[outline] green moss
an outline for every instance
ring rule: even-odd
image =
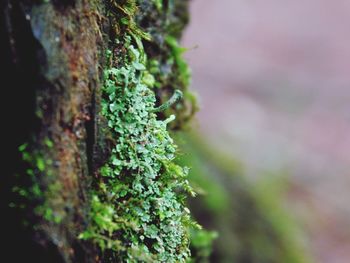
[[[186,62],[183,58],[183,54],[187,49],[180,46],[176,38],[172,36],[168,35],[165,39],[171,50],[171,52],[172,56],[168,59],[173,60],[171,63],[175,63],[178,69],[179,73],[178,72],[179,81],[182,82],[182,85],[187,87],[190,83],[191,73],[189,68]]]
[[[151,29],[141,28],[139,17],[146,13],[143,8],[151,7],[157,14],[152,18],[146,18],[161,30],[168,28],[170,19],[174,19],[173,8],[173,1],[141,1],[129,0],[117,1],[111,0],[106,2],[110,24],[110,38],[116,38],[110,41],[102,91],[102,97],[100,113],[107,124],[108,130],[101,129],[102,137],[107,137],[108,143],[101,143],[106,148],[112,144],[109,157],[104,165],[95,173],[90,202],[89,224],[84,232],[78,236],[82,239],[92,241],[103,251],[101,255],[110,255],[122,262],[184,262],[190,257],[189,244],[189,228],[200,227],[191,220],[189,211],[185,205],[186,195],[194,193],[187,180],[188,169],[174,163],[177,148],[168,132],[169,126],[183,119],[180,109],[186,104],[188,78],[185,82],[185,72],[177,69],[181,65],[185,69],[183,64],[178,64],[181,55],[176,48],[165,42],[160,51],[154,52],[149,48],[158,44],[158,38]],[[49,157],[55,149],[52,141],[47,138],[36,142],[21,146],[20,150],[28,167],[26,173],[30,181],[24,187],[16,187],[15,191],[30,202],[30,208],[39,219],[38,222],[45,226],[62,223],[65,218],[64,212],[55,211],[55,200],[59,201],[60,186],[51,169],[53,163]],[[171,72],[163,71],[168,65]],[[38,116],[42,116],[42,112],[37,112]],[[163,70],[157,71],[159,65]],[[163,31],[158,34],[165,35]]]
[[[153,2],[157,9],[157,11],[161,12],[163,7],[163,0],[153,0]]]
[[[156,97],[154,91],[155,79],[144,51],[142,39],[149,40],[148,34],[141,32],[133,21],[136,10],[135,1],[127,1],[122,5],[115,4],[121,12],[116,12],[121,17],[119,29],[123,34],[116,42],[116,48],[107,52],[108,61],[112,61],[111,66],[104,71],[104,86],[102,90],[102,96],[101,113],[107,121],[114,142],[109,159],[99,172],[101,178],[95,183],[96,188],[92,193],[90,223],[86,231],[81,234],[80,239],[91,240],[103,250],[108,250],[123,262],[184,262],[190,257],[188,227],[199,227],[191,220],[189,212],[185,205],[186,192],[195,195],[187,180],[188,169],[175,164],[174,160],[177,148],[167,130],[167,125],[175,119],[175,114],[161,120],[156,113],[164,110],[177,102],[181,97],[181,91],[176,91],[169,101],[158,107],[156,105]],[[117,55],[118,61],[114,64],[118,50],[124,50]]]
[[[141,11],[136,13],[135,21],[144,31],[149,32],[152,41],[144,41],[144,47],[149,59],[147,67],[149,71],[154,77],[155,82],[153,87],[155,91],[158,105],[164,104],[174,94],[176,90],[180,90],[183,94],[183,98],[179,103],[175,104],[162,113],[158,113],[159,116],[165,118],[174,114],[177,116],[176,120],[169,125],[169,129],[180,129],[184,127],[198,109],[195,96],[188,90],[192,73],[183,58],[183,53],[187,50],[180,46],[178,40],[185,25],[188,19],[187,1],[182,0],[168,1],[162,1],[161,9],[156,1],[145,1],[139,0],[138,4]]]
[[[183,203],[184,195],[175,191],[180,188],[191,190],[186,179],[187,170],[172,163],[176,148],[166,129],[166,124],[169,120],[162,121],[157,119],[154,113],[155,99],[154,92],[141,81],[143,73],[146,69],[140,61],[141,52],[131,44],[131,38],[125,36],[125,46],[128,51],[124,56],[124,67],[107,69],[105,75],[104,98],[102,102],[102,113],[108,121],[109,128],[113,131],[116,143],[112,150],[112,155],[106,164],[101,168],[100,172],[102,179],[93,197],[90,228],[80,236],[85,239],[91,239],[103,249],[111,249],[119,254],[120,258],[127,260],[135,260],[135,254],[142,253],[146,254],[155,260],[168,262],[183,261],[189,256],[187,226],[191,221]]]
[[[54,146],[53,141],[48,138],[45,138],[44,141],[45,145],[49,148],[52,148]]]
[[[188,261],[191,262],[199,262],[204,263],[209,262],[209,258],[212,252],[214,240],[218,238],[218,233],[215,231],[209,231],[201,229],[191,229],[191,236],[190,234],[191,242],[192,250],[194,251],[192,259]]]
[[[64,214],[60,212],[52,210],[51,202],[59,197],[59,193],[61,186],[57,181],[55,182],[48,183],[53,177],[53,173],[51,169],[53,162],[48,156],[48,154],[44,155],[43,152],[48,153],[53,146],[53,142],[49,139],[45,138],[41,147],[32,147],[27,143],[21,145],[18,149],[22,154],[22,158],[25,164],[26,168],[24,177],[22,177],[19,184],[13,187],[13,191],[23,198],[17,203],[10,203],[13,208],[28,209],[28,212],[32,213],[36,216],[49,222],[58,224],[63,220]],[[41,179],[45,176],[45,180]]]

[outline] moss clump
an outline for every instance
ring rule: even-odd
[[[104,71],[105,84],[103,88],[102,114],[107,120],[115,144],[111,151],[111,155],[108,161],[100,170],[100,179],[95,190],[92,195],[91,223],[89,228],[79,237],[92,240],[104,250],[109,248],[121,261],[178,262],[183,262],[189,257],[188,226],[192,224],[189,214],[189,210],[184,206],[185,195],[184,191],[194,194],[186,178],[188,170],[173,163],[176,147],[167,130],[167,125],[176,116],[171,116],[164,120],[159,120],[154,112],[158,110],[155,106],[156,99],[146,67],[146,58],[141,45],[139,39],[133,40],[127,33],[123,40],[124,53],[118,67],[112,67]],[[107,52],[110,57],[113,52]],[[137,49],[132,42],[136,43]]]
[[[184,262],[190,257],[189,244],[189,226],[199,226],[191,220],[189,212],[184,203],[186,192],[195,195],[187,180],[188,168],[177,165],[173,162],[177,148],[167,130],[167,125],[175,119],[175,115],[164,116],[160,112],[177,102],[182,96],[182,92],[173,90],[174,97],[162,106],[157,105],[155,92],[156,78],[151,69],[144,48],[144,41],[151,41],[151,34],[141,29],[135,21],[138,9],[134,0],[128,0],[119,2],[110,1],[111,8],[110,19],[115,22],[114,27],[118,33],[117,40],[111,43],[111,50],[107,52],[107,59],[110,63],[104,73],[104,86],[102,90],[101,114],[106,120],[113,143],[109,158],[99,171],[91,201],[90,224],[86,230],[79,237],[86,240],[91,240],[101,248],[107,261],[112,258],[124,262]],[[162,8],[162,1],[149,1],[152,6],[156,5],[157,10]]]

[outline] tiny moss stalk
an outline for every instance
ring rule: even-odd
[[[183,96],[183,93],[179,90],[175,90],[175,92],[171,98],[166,102],[160,106],[151,110],[151,112],[159,112],[163,111],[167,109],[172,105],[179,101]]]

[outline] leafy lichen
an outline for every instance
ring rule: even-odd
[[[125,65],[117,69],[113,67],[105,71],[105,85],[103,89],[102,114],[108,121],[108,126],[112,130],[116,144],[108,161],[100,170],[101,180],[92,198],[92,221],[88,230],[80,236],[85,239],[91,239],[98,243],[102,249],[113,249],[123,260],[135,260],[141,257],[144,261],[146,254],[148,259],[164,262],[184,261],[189,256],[187,227],[191,222],[188,211],[185,207],[183,188],[193,194],[186,178],[187,169],[173,163],[176,147],[166,128],[167,123],[174,117],[164,120],[158,120],[154,112],[156,99],[153,90],[143,82],[143,74],[147,69],[140,60],[141,52],[131,44],[131,38],[127,36],[124,44],[128,51],[123,59]]]
[[[191,220],[189,212],[185,205],[185,198],[186,192],[195,195],[187,180],[188,169],[175,164],[174,160],[177,148],[167,130],[167,124],[174,120],[176,116],[172,115],[162,120],[155,113],[164,110],[182,97],[182,91],[175,91],[173,96],[166,104],[156,107],[156,96],[154,91],[155,79],[146,57],[141,39],[149,39],[147,34],[143,33],[135,26],[133,16],[136,11],[135,1],[127,1],[123,6],[116,5],[122,13],[121,25],[127,28],[118,27],[119,32],[125,32],[117,41],[117,46],[122,48],[123,52],[118,52],[118,63],[114,63],[116,51],[112,50],[107,52],[108,61],[112,61],[111,66],[104,71],[104,86],[102,90],[102,106],[101,113],[107,121],[114,142],[109,159],[100,169],[96,188],[92,193],[90,224],[85,232],[81,233],[80,238],[93,241],[103,250],[110,250],[120,261],[131,262],[139,261],[146,262],[184,262],[190,257],[188,226],[199,226]]]

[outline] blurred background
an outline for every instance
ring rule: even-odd
[[[307,262],[328,263],[348,263],[350,259],[350,180],[349,172],[350,154],[350,15],[350,1],[346,0],[283,0],[191,0],[191,21],[183,37],[182,45],[190,49],[184,54],[192,69],[192,90],[198,93],[200,108],[195,125],[202,141],[194,143],[194,149],[206,144],[212,150],[200,150],[206,153],[197,164],[202,168],[212,162],[221,167],[222,159],[227,159],[228,166],[236,166],[227,173],[238,174],[244,183],[233,181],[232,184],[241,185],[240,190],[225,189],[236,200],[246,195],[239,191],[246,189],[252,192],[252,202],[259,202],[269,195],[261,205],[269,222],[278,228],[277,233],[284,238],[291,232],[298,251],[305,256]],[[267,251],[263,240],[259,244],[264,248],[255,250],[257,242],[246,241],[251,245],[235,262],[288,262],[282,258],[261,260],[261,254]],[[225,210],[235,209],[246,216],[258,218],[257,213],[249,214],[254,208],[242,201],[242,210],[228,205]],[[215,194],[199,179],[197,187],[202,188],[209,207]],[[212,180],[221,180],[218,184],[224,185],[218,171],[209,167],[203,168],[212,176]],[[201,214],[202,224],[215,227],[213,222]],[[245,226],[234,227],[233,236],[239,236]],[[276,214],[277,205],[286,212]],[[239,246],[231,242],[228,249]],[[213,202],[224,203],[224,197]],[[255,255],[245,256],[254,250]],[[289,218],[287,223],[280,218]],[[292,256],[290,262],[297,262]],[[262,231],[263,236],[270,235]],[[233,240],[227,238],[226,243]]]

